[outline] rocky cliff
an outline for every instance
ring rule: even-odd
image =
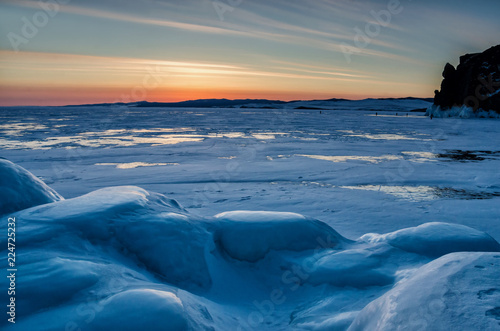
[[[435,91],[434,110],[439,107],[442,112],[458,107],[465,106],[472,109],[475,114],[482,110],[486,112],[500,114],[500,44],[487,50],[482,53],[471,54],[467,54],[460,57],[460,63],[456,69],[453,65],[447,63],[442,74],[444,78],[441,85],[441,91]]]

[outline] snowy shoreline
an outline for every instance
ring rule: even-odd
[[[471,107],[464,105],[460,107],[456,106],[449,109],[444,110],[439,106],[433,104],[432,106],[428,108],[426,112],[426,116],[432,116],[436,118],[447,118],[451,117],[462,118],[466,119],[469,118],[500,118],[500,113],[491,110],[487,111],[481,109],[475,110]]]

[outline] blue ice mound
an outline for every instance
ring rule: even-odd
[[[126,289],[117,293],[101,297],[105,292],[100,292],[87,294],[87,300],[68,300],[62,305],[55,305],[46,310],[18,319],[15,324],[3,326],[2,330],[104,330],[128,330],[132,331],[141,330],[157,330],[178,331],[203,329],[189,316],[181,299],[170,289],[162,289],[142,287],[134,289]]]
[[[164,330],[179,331],[189,330],[189,321],[182,302],[173,292],[150,289],[135,289],[122,292],[114,295],[107,299],[102,303],[103,309],[96,317],[93,326],[93,330],[113,330],[134,331],[141,330],[162,331]]]
[[[268,252],[284,250],[293,251],[300,251],[321,248],[332,248],[337,246],[345,240],[340,234],[324,223],[295,213],[252,211],[233,211],[219,214],[215,216],[219,224],[215,237],[224,252],[232,258],[237,260],[255,262],[264,258]]]
[[[5,159],[0,159],[0,215],[14,212],[25,209],[30,207],[49,203],[63,199],[58,193],[49,187],[39,179],[23,168]]]
[[[205,258],[205,250],[210,247],[211,237],[203,227],[203,222],[197,222],[195,217],[187,217],[184,210],[176,201],[159,194],[149,192],[137,187],[127,186],[101,189],[82,196],[24,210],[15,214],[17,218],[24,220],[18,227],[18,243],[25,247],[42,245],[46,247],[46,241],[51,241],[50,247],[55,250],[68,251],[69,243],[89,242],[93,245],[105,245],[119,252],[139,265],[170,283],[180,287],[195,287],[208,288],[211,282]],[[88,247],[83,247],[83,251],[88,251]],[[100,251],[93,254],[102,254]],[[76,244],[71,244],[74,249]]]
[[[399,283],[392,289],[379,298],[368,304],[361,312],[350,326],[349,331],[382,330],[390,331],[403,329],[408,331],[433,330],[498,330],[500,314],[500,285],[498,275],[498,271],[500,267],[500,255],[496,253],[463,252],[446,255],[423,266],[410,278]]]
[[[17,298],[17,310],[19,315],[24,316],[58,305],[62,302],[70,301],[73,296],[81,291],[96,285],[99,281],[99,263],[83,260],[80,258],[58,257],[54,254],[51,256],[39,251],[32,251],[30,256],[26,256],[26,261],[22,264],[23,276],[19,277],[17,285],[23,292],[30,295],[19,295]]]
[[[317,285],[328,283],[334,286],[343,287],[348,286],[356,288],[365,288],[371,286],[383,286],[391,284],[394,282],[393,270],[384,270],[384,260],[378,253],[365,249],[349,249],[351,250],[336,251],[330,252],[320,258],[313,264],[308,282],[312,284]]]
[[[377,234],[367,234],[361,237],[362,240],[372,243],[381,242],[386,242],[395,247],[403,250],[409,252],[432,257],[438,257],[452,252],[471,251],[496,252],[500,250],[500,244],[488,234],[463,225],[445,223],[433,222],[423,224],[419,226],[400,230],[390,233],[381,235]]]

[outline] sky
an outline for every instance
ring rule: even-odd
[[[441,73],[447,61],[457,66],[460,55],[481,52],[500,43],[500,1],[492,0],[181,0],[0,0],[0,106],[27,105],[58,105],[115,102],[153,101],[168,102],[205,98],[297,100],[340,98],[359,99],[374,97],[432,97],[441,80]]]

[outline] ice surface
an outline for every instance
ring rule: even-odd
[[[97,315],[92,328],[99,330],[112,330],[114,329],[136,331],[134,330],[167,330],[177,331],[188,330],[189,323],[182,302],[175,294],[170,292],[150,289],[133,289],[135,290],[124,291],[106,299],[102,304],[104,306],[103,311]]]
[[[356,318],[348,331],[365,330],[407,330],[411,331],[430,330],[496,330],[500,328],[499,322],[500,284],[498,273],[500,266],[500,255],[496,253],[453,253],[440,258],[422,267],[410,278],[401,282],[381,297],[367,305]]]
[[[143,328],[150,330],[285,330],[290,329],[311,330],[392,330],[404,325],[411,329],[457,327],[474,324],[489,329],[498,324],[495,303],[499,296],[498,272],[500,253],[469,253],[473,251],[496,252],[500,245],[485,233],[461,225],[442,223],[431,223],[386,234],[366,234],[356,241],[346,239],[325,223],[296,213],[255,211],[239,211],[225,212],[212,217],[191,214],[176,201],[163,195],[132,186],[103,188],[82,196],[32,207],[8,214],[17,220],[16,236],[19,247],[17,269],[23,272],[18,282],[17,307],[17,325],[7,325],[4,319],[0,324],[4,330],[61,329],[106,330],[135,330]],[[436,260],[431,259],[449,252],[469,252],[448,254]],[[19,166],[9,165],[25,173],[30,174]],[[30,184],[33,175],[23,177]]]
[[[308,282],[316,285],[321,284],[328,283],[335,286],[342,287],[348,286],[356,288],[365,288],[371,286],[383,286],[392,284],[395,280],[392,271],[376,270],[382,266],[378,257],[370,256],[367,252],[352,250],[348,250],[342,252],[334,253],[319,259],[314,266],[314,272],[312,272]]]
[[[431,105],[422,101],[373,100],[354,102],[316,102],[317,109],[212,109],[70,108],[0,108],[0,148],[3,156],[28,169],[67,199],[26,206],[3,215],[0,231],[6,233],[6,217],[17,217],[18,257],[18,323],[11,330],[65,329],[100,330],[136,328],[139,321],[144,329],[168,329],[168,325],[191,330],[346,330],[358,316],[369,331],[372,325],[363,309],[383,295],[424,273],[423,267],[441,255],[454,251],[497,250],[500,237],[500,177],[499,128],[497,119],[433,119],[407,111]],[[455,290],[443,297],[450,309],[430,319],[439,326],[441,318],[458,331],[472,315],[480,326],[495,328],[498,315],[498,288],[492,276],[499,268],[489,257],[482,263],[472,264],[447,280],[444,268],[426,278],[415,314],[442,284]],[[482,270],[473,274],[474,285],[456,280],[463,275]],[[408,321],[396,313],[391,321]],[[398,296],[404,308],[408,302],[404,295]],[[6,320],[0,320],[0,329],[8,329]],[[0,243],[6,257],[5,236]],[[0,284],[7,289],[6,277]],[[478,286],[476,294],[467,291]],[[445,317],[459,311],[451,320]]]
[[[295,251],[310,250],[318,248],[332,248],[338,246],[344,239],[334,230],[322,222],[307,218],[299,214],[278,212],[233,211],[220,214],[215,216],[219,223],[216,240],[220,241],[221,248],[230,256],[235,259],[244,261],[255,262],[263,258],[270,250],[288,250]]]
[[[195,286],[206,287],[210,285],[211,281],[204,258],[207,234],[201,227],[184,216],[183,208],[175,201],[158,194],[148,192],[138,187],[116,187],[101,189],[83,196],[18,212],[18,218],[23,220],[23,225],[18,226],[18,243],[27,246],[39,241],[52,239],[55,247],[59,242],[64,250],[64,242],[69,241],[75,235],[111,243],[115,250],[124,250],[151,271],[175,285],[191,287]]]
[[[410,109],[427,107],[431,104],[418,100],[380,100],[352,102],[330,101],[328,110],[266,109],[182,109],[109,107],[31,108],[1,108],[0,145],[2,156],[27,168],[66,198],[77,197],[103,187],[132,185],[171,196],[180,201],[193,213],[213,215],[230,210],[268,210],[303,214],[325,222],[347,237],[358,237],[368,232],[384,233],[433,221],[463,224],[487,232],[500,241],[500,223],[497,216],[500,212],[496,198],[500,193],[500,156],[496,142],[500,137],[500,130],[496,120],[429,119],[420,113],[408,113]],[[153,140],[172,135],[199,140],[170,145],[155,145]],[[480,161],[445,158],[451,151],[487,155]],[[256,139],[255,135],[273,135],[275,139]],[[11,136],[11,129],[22,130],[21,135]],[[34,149],[39,143],[47,146],[43,151]],[[78,141],[62,138],[81,135]],[[95,113],[99,113],[101,121],[94,121]],[[79,144],[91,141],[92,148]],[[138,164],[167,164],[144,167]],[[112,163],[117,165],[111,166],[95,165]]]
[[[414,228],[410,228],[399,230],[395,232],[383,235],[369,234],[364,235],[359,239],[374,243],[384,241],[395,247],[409,252],[436,257],[444,255],[449,253],[461,251],[488,251],[495,252],[500,251],[500,246],[492,237],[485,233],[462,225],[435,222],[433,223],[427,223]]]
[[[440,106],[433,105],[427,109],[426,114],[427,116],[431,116],[438,118],[454,117],[465,118],[500,118],[500,114],[493,110],[487,111],[481,109],[475,110],[471,107],[464,105],[459,107],[455,106],[450,109],[442,110]]]

